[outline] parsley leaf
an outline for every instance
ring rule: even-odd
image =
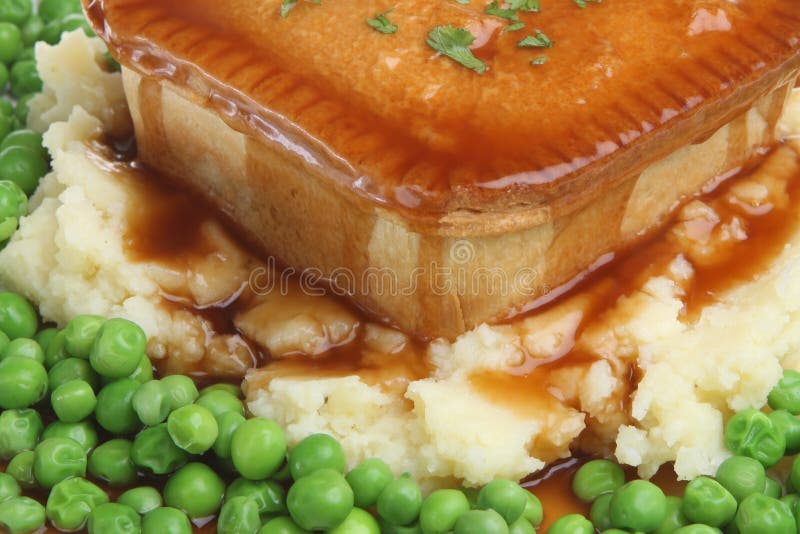
[[[290,11],[294,8],[296,4],[296,0],[283,0],[281,4],[280,11],[280,17],[287,17]]]
[[[493,0],[486,8],[485,13],[487,14],[496,16],[514,22],[518,22],[519,20],[515,9],[506,9],[500,8],[499,4],[497,0]]]
[[[526,27],[525,23],[521,22],[517,22],[506,27],[503,31],[504,32],[513,31],[517,31]]]
[[[546,48],[550,48],[555,44],[540,30],[538,28],[535,32],[535,36],[527,36],[518,42],[517,45],[519,47],[529,47]]]
[[[447,26],[436,26],[429,32],[426,42],[431,48],[479,74],[483,74],[487,68],[483,62],[474,56],[472,52],[468,47],[475,40],[475,36],[467,30],[463,28],[456,28],[449,25]]]
[[[539,56],[531,61],[530,64],[533,65],[542,65],[546,63],[546,57],[544,56]]]
[[[455,0],[460,4],[461,4],[465,5],[470,3],[470,0]]]
[[[394,9],[391,9],[381,14],[376,14],[374,18],[370,19],[366,19],[365,23],[377,31],[384,34],[393,34],[397,32],[398,28],[396,25],[390,22],[386,15],[388,15]]]
[[[588,3],[589,2],[600,3],[603,1],[601,0],[573,0],[575,3],[579,8],[583,8],[587,7]]]
[[[540,4],[539,0],[510,0],[509,5],[509,9],[514,10],[520,10],[526,12],[540,12]]]

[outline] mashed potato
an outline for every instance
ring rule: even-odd
[[[747,234],[747,226],[712,202],[694,201],[685,206],[668,237],[681,244],[681,252],[592,322],[587,322],[598,296],[581,292],[541,314],[504,326],[481,326],[450,343],[440,339],[422,348],[400,333],[378,325],[365,324],[336,301],[297,292],[247,296],[235,321],[238,330],[274,357],[270,363],[247,373],[244,386],[252,414],[277,419],[293,443],[314,432],[328,432],[342,441],[350,465],[372,456],[384,457],[397,473],[411,472],[428,487],[457,484],[480,485],[498,476],[518,479],[579,448],[597,454],[612,454],[647,477],[671,460],[682,479],[713,472],[727,454],[722,443],[723,422],[735,410],[764,405],[767,393],[781,375],[781,365],[800,367],[800,232],[795,232],[782,252],[757,279],[726,292],[689,322],[684,316],[687,289],[710,251],[732,251]],[[150,337],[149,353],[171,371],[206,370],[216,374],[241,375],[252,362],[248,344],[236,335],[215,332],[212,325],[191,307],[170,305],[167,296],[181,293],[197,305],[238,297],[255,270],[268,268],[238,247],[221,226],[211,221],[199,230],[216,251],[203,261],[191,258],[181,270],[153,261],[131,261],[123,243],[129,215],[142,200],[135,177],[113,165],[95,143],[105,134],[117,135],[130,129],[119,75],[103,71],[99,42],[73,32],[58,47],[38,46],[45,92],[32,103],[31,125],[46,132],[45,141],[53,156],[53,172],[43,180],[18,231],[0,255],[0,284],[37,301],[43,316],[62,325],[78,313],[127,317],[141,324]],[[761,204],[786,202],[785,181],[798,165],[797,155],[788,148],[775,152],[761,169],[726,192],[720,202]],[[800,98],[796,92],[781,126],[800,135]],[[570,349],[583,357],[558,361]],[[632,392],[630,373],[640,377]]]

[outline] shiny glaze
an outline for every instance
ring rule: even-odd
[[[215,2],[208,0],[84,0],[91,21],[125,66],[188,89],[194,99],[210,107],[238,130],[258,133],[306,161],[312,171],[339,182],[369,199],[420,217],[435,217],[460,210],[515,210],[541,207],[554,213],[571,211],[655,159],[713,132],[771,88],[788,79],[800,65],[800,15],[794,0],[751,0],[736,2],[717,0],[613,0],[578,8],[572,0],[541,0],[541,13],[520,13],[527,29],[503,33],[504,20],[484,14],[485,2],[476,0],[465,6],[449,0],[299,2],[286,19],[278,15],[280,0]],[[476,37],[473,49],[490,67],[482,76],[436,54],[424,42],[432,26],[449,24],[469,28]],[[368,28],[363,19],[393,7],[390,18],[401,28],[396,35],[382,35]],[[539,27],[556,43],[552,49],[520,49],[515,43]],[[546,65],[530,66],[531,58],[546,55]]]

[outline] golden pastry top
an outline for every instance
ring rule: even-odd
[[[800,65],[800,11],[795,0],[608,0],[602,1],[540,0],[538,13],[533,0],[517,11],[507,10],[508,4],[494,5],[526,25],[522,29],[508,28],[515,21],[487,13],[487,0],[320,0],[281,5],[283,0],[83,0],[92,23],[124,66],[186,86],[201,102],[214,108],[233,125],[258,131],[373,201],[423,216],[444,217],[452,213],[497,212],[544,208],[551,214],[583,203],[629,173],[682,146],[708,135],[771,88],[790,79]],[[486,70],[481,74],[437,52],[427,42],[434,27],[464,28],[475,39],[468,48]],[[380,33],[365,21],[391,9],[386,18],[397,27],[396,33]],[[551,46],[519,47],[527,36],[526,43]]]

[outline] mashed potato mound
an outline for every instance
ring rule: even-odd
[[[712,249],[730,249],[747,236],[747,226],[735,217],[722,217],[711,203],[695,200],[686,205],[670,235],[684,251],[584,328],[583,322],[595,305],[592,294],[576,294],[547,311],[506,326],[481,326],[450,343],[440,339],[421,348],[396,330],[362,322],[334,300],[295,293],[253,296],[236,320],[237,327],[274,357],[266,366],[248,371],[244,385],[251,413],[279,421],[292,444],[313,432],[327,432],[343,442],[349,465],[380,455],[397,473],[410,472],[428,488],[456,484],[479,485],[497,477],[520,479],[578,448],[596,454],[612,454],[647,477],[670,461],[681,479],[712,473],[727,455],[722,442],[723,424],[733,411],[762,405],[784,366],[800,369],[800,231],[793,234],[780,255],[754,280],[726,292],[689,322],[684,317],[686,294],[696,274],[693,265]],[[200,230],[218,253],[179,269],[151,261],[133,261],[126,255],[124,239],[128,216],[142,200],[134,178],[119,170],[99,148],[98,139],[131,131],[119,74],[104,71],[101,45],[78,32],[69,35],[57,46],[37,45],[45,91],[31,103],[31,125],[46,132],[45,143],[53,157],[53,172],[44,178],[17,233],[0,255],[0,284],[38,302],[43,317],[63,325],[76,314],[88,313],[129,318],[140,323],[150,337],[149,355],[165,362],[165,369],[183,372],[200,369],[237,377],[253,363],[239,336],[218,333],[190,307],[167,305],[165,295],[187,294],[196,305],[235,297],[261,263],[240,249],[218,224],[210,222]],[[765,165],[726,193],[725,202],[787,202],[781,179],[798,170],[798,156],[786,147],[773,153]],[[795,92],[781,126],[786,134],[800,133],[800,93]],[[353,362],[329,348],[339,345],[359,348]],[[571,349],[583,357],[558,361]],[[640,379],[632,392],[631,371]]]

